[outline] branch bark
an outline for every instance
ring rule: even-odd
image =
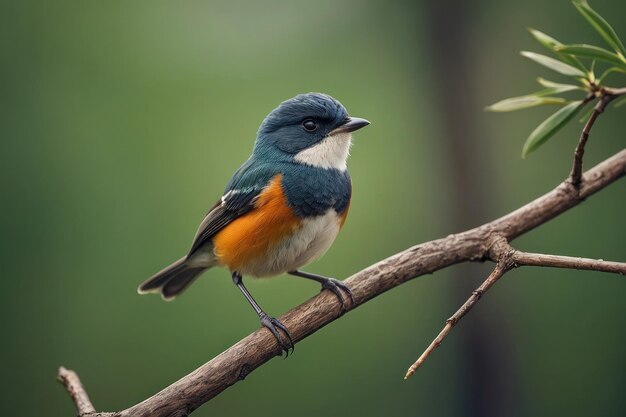
[[[346,280],[355,297],[355,303],[351,309],[409,280],[462,262],[490,260],[490,251],[497,239],[503,238],[508,242],[544,223],[573,207],[626,174],[626,148],[585,173],[580,187],[576,189],[568,179],[548,193],[512,212],[491,222],[470,230],[408,248],[357,273]],[[178,417],[185,416],[232,385],[244,379],[251,372],[282,352],[269,331],[263,328],[251,334],[197,369],[146,400],[123,411],[112,413],[95,413],[78,409],[81,416],[116,417],[157,417],[164,416]],[[286,313],[280,319],[290,330],[295,342],[301,340],[340,317],[342,313],[339,302],[335,296],[327,290]],[[75,402],[77,397],[73,395],[69,385],[65,384]]]
[[[576,187],[580,186],[582,178],[582,169],[585,146],[590,134],[590,132],[596,120],[601,113],[603,113],[607,105],[618,96],[604,90],[600,92],[601,95],[593,110],[591,115],[583,128],[580,138],[575,150],[573,163],[570,175],[571,182]],[[594,98],[593,93],[584,100],[587,102]]]
[[[531,266],[550,267],[583,270],[592,270],[601,272],[618,273],[616,274],[626,275],[626,263],[614,262],[597,259],[599,260],[584,258],[552,255],[520,252],[515,250],[511,258],[516,265],[514,266]]]
[[[89,415],[96,412],[78,376],[74,371],[61,367],[59,367],[57,379],[64,385],[76,407],[79,416]]]

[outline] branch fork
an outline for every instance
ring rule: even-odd
[[[626,276],[626,263],[612,262],[583,258],[576,258],[572,257],[521,252],[512,248],[504,237],[499,236],[489,252],[489,258],[496,263],[494,270],[480,286],[472,294],[453,316],[446,320],[444,328],[417,360],[414,364],[409,367],[404,379],[408,379],[416,372],[435,349],[440,346],[444,339],[452,329],[475,305],[479,300],[504,274],[512,269],[523,266],[536,266],[551,267],[615,273]]]

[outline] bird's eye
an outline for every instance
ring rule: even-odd
[[[315,121],[311,119],[308,119],[304,121],[303,120],[302,125],[303,127],[306,131],[311,132],[315,131],[316,130],[318,126],[316,122]]]

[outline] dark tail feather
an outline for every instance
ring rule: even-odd
[[[192,283],[206,268],[198,267],[192,267],[187,264],[187,258],[183,257],[171,265],[158,272],[139,286],[138,293],[142,294],[151,293],[160,293],[165,300],[172,300]]]

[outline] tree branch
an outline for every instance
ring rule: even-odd
[[[604,88],[607,94],[613,95],[617,97],[617,96],[626,95],[626,87],[618,88],[614,88],[606,87]]]
[[[614,99],[621,95],[626,94],[626,89],[604,89],[599,90],[600,98],[584,127],[575,150],[573,163],[570,175],[570,180],[575,187],[579,187],[582,179],[582,169],[585,146],[590,134],[590,132],[596,120],[601,113],[603,113],[607,105]],[[594,93],[590,93],[584,101],[584,104],[594,99]]]
[[[598,260],[585,258],[551,255],[515,251],[512,255],[511,260],[518,266],[531,266],[550,267],[583,270],[590,270],[602,272],[606,272],[626,275],[626,263],[606,261],[599,259]]]
[[[74,403],[79,416],[84,416],[96,412],[78,376],[74,371],[61,367],[59,367],[57,379],[64,385]]]
[[[580,188],[574,187],[568,179],[553,190],[505,216],[473,229],[412,247],[379,262],[357,273],[345,281],[354,294],[355,302],[351,309],[409,280],[463,262],[488,260],[499,240],[510,241],[557,216],[618,179],[626,174],[626,148],[585,173]],[[134,406],[120,412],[90,414],[86,411],[81,414],[96,417],[178,417],[185,416],[232,385],[242,380],[251,372],[282,352],[270,332],[262,328],[243,339],[216,357],[155,395]],[[342,313],[338,299],[328,291],[324,291],[279,318],[289,328],[295,342],[301,340],[340,317]],[[500,273],[493,272],[494,283]]]

